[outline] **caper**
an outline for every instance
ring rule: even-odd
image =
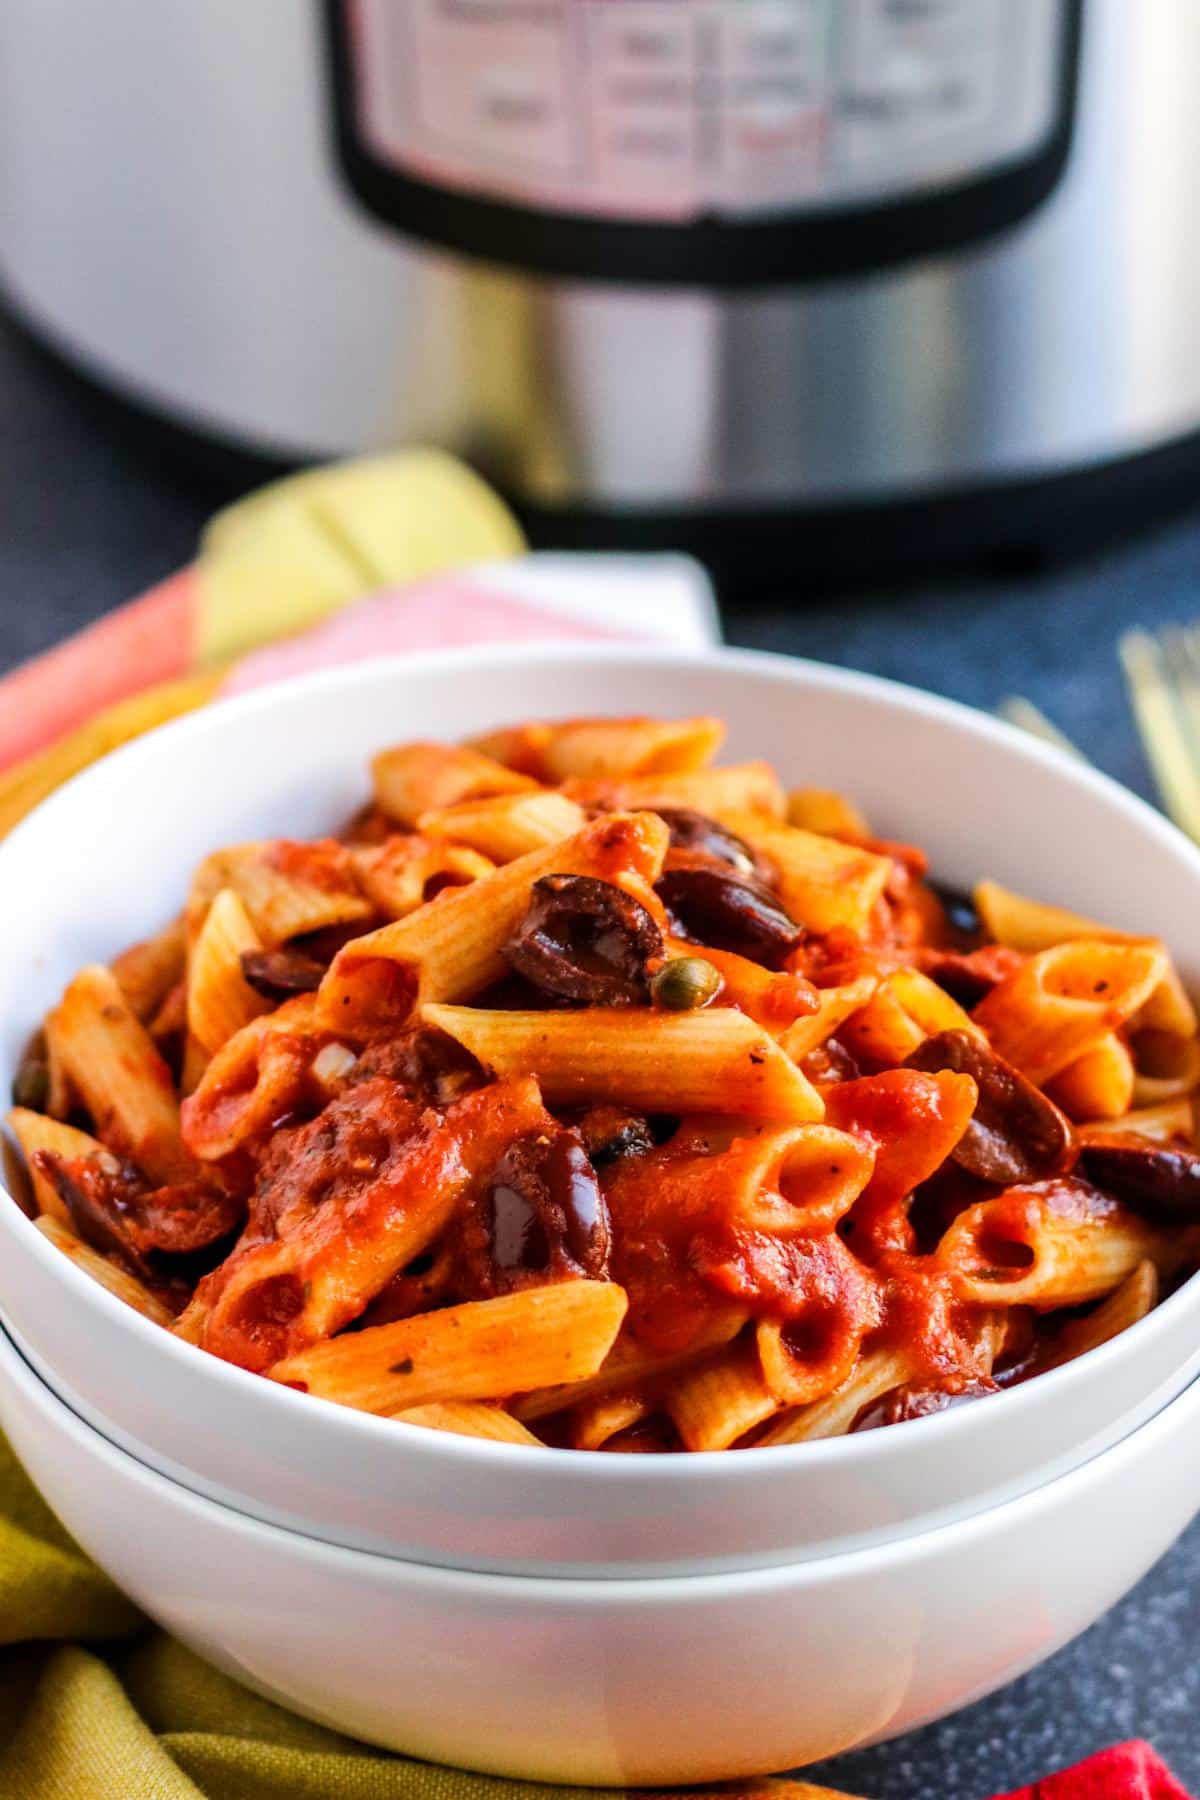
[[[32,1055],[26,1055],[22,1060],[15,1074],[12,1086],[12,1099],[16,1106],[36,1111],[44,1110],[49,1094],[49,1070],[46,1062]]]
[[[651,981],[653,1000],[661,1008],[672,1011],[685,1011],[703,1008],[713,1000],[721,988],[722,978],[719,972],[710,962],[698,957],[680,957],[667,962]]]

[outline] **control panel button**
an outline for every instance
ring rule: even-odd
[[[992,173],[1039,150],[1058,116],[1065,0],[402,0],[354,0],[354,39],[363,135],[383,162],[430,183],[545,211],[599,219],[679,223],[702,217],[741,220],[884,204]]]

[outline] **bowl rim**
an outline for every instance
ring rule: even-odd
[[[550,641],[392,656],[320,670],[215,701],[119,747],[60,786],[0,841],[0,892],[9,857],[50,820],[111,777],[112,770],[152,766],[163,738],[180,744],[203,739],[231,718],[238,721],[303,704],[310,697],[400,680],[432,680],[461,673],[539,666],[730,670],[790,687],[809,687],[873,703],[990,742],[1033,771],[1051,770],[1121,814],[1192,871],[1200,895],[1200,849],[1158,811],[1102,771],[977,708],[892,679],[780,653],[715,646],[699,650],[615,644],[576,645]],[[907,1453],[919,1431],[932,1449],[940,1437],[979,1430],[980,1407],[951,1408],[881,1430],[789,1445],[635,1458],[608,1457],[581,1450],[511,1444],[436,1432],[294,1391],[191,1345],[128,1307],[55,1250],[35,1227],[5,1183],[0,1158],[0,1230],[25,1231],[28,1251],[83,1304],[96,1306],[169,1364],[172,1358],[204,1358],[213,1381],[249,1395],[269,1393],[268,1405],[290,1409],[296,1422],[340,1421],[345,1430],[393,1443],[410,1454],[457,1460],[469,1468],[507,1467],[514,1456],[533,1472],[591,1471],[590,1481],[626,1484],[737,1480],[753,1470],[884,1464]],[[1187,1310],[1200,1311],[1199,1273],[1186,1281],[1133,1326],[1064,1365],[987,1397],[985,1419],[994,1420],[999,1406],[1011,1422],[1051,1389],[1065,1403],[1074,1386],[1127,1354]]]
[[[334,1543],[257,1517],[193,1491],[113,1442],[74,1411],[34,1370],[0,1325],[0,1381],[11,1379],[51,1428],[59,1427],[83,1453],[99,1457],[118,1478],[133,1479],[152,1505],[155,1491],[164,1490],[192,1516],[231,1528],[266,1551],[283,1540],[336,1574],[337,1568],[369,1569],[377,1580],[388,1567],[443,1594],[478,1595],[485,1587],[491,1598],[527,1598],[536,1591],[540,1599],[602,1608],[683,1600],[709,1603],[769,1590],[791,1579],[806,1587],[822,1586],[859,1575],[880,1575],[898,1565],[936,1561],[951,1539],[961,1547],[987,1535],[998,1520],[1034,1528],[1043,1509],[1084,1495],[1095,1482],[1137,1456],[1153,1456],[1161,1437],[1178,1426],[1180,1406],[1200,1418],[1200,1375],[1131,1432],[1073,1468],[1021,1494],[956,1519],[865,1546],[799,1562],[692,1574],[592,1577],[510,1573],[457,1568]]]

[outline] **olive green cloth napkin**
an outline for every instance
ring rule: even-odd
[[[480,1776],[370,1750],[254,1696],[151,1626],[77,1548],[33,1488],[4,1440],[0,1436],[0,1800],[335,1800],[600,1800],[593,1790],[553,1788]],[[779,1800],[841,1800],[806,1783],[769,1783]],[[733,1791],[759,1794],[769,1784],[748,1784]]]

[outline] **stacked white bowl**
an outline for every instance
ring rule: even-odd
[[[724,1455],[612,1457],[480,1442],[372,1418],[268,1383],[179,1342],[90,1282],[10,1204],[0,1204],[0,1422],[70,1530],[152,1616],[248,1684],[327,1723],[398,1750],[494,1772],[581,1783],[640,1785],[737,1777],[791,1767],[916,1726],[1000,1685],[1084,1628],[1152,1563],[1200,1505],[1200,1282],[1190,1282],[1125,1335],[1030,1384],[939,1416],[841,1440]],[[192,868],[213,846],[274,833],[302,836],[332,829],[361,801],[369,753],[404,737],[454,738],[511,718],[587,713],[718,713],[730,721],[730,755],[770,757],[788,780],[846,789],[886,834],[923,844],[940,879],[965,888],[983,874],[1126,928],[1164,936],[1190,978],[1193,921],[1200,911],[1200,854],[1152,812],[1104,779],[980,716],[889,684],[774,658],[548,649],[425,659],[336,672],[212,709],[120,752],[58,794],[0,847],[0,1080],[12,1071],[28,1033],[77,967],[152,931],[177,910]]]

